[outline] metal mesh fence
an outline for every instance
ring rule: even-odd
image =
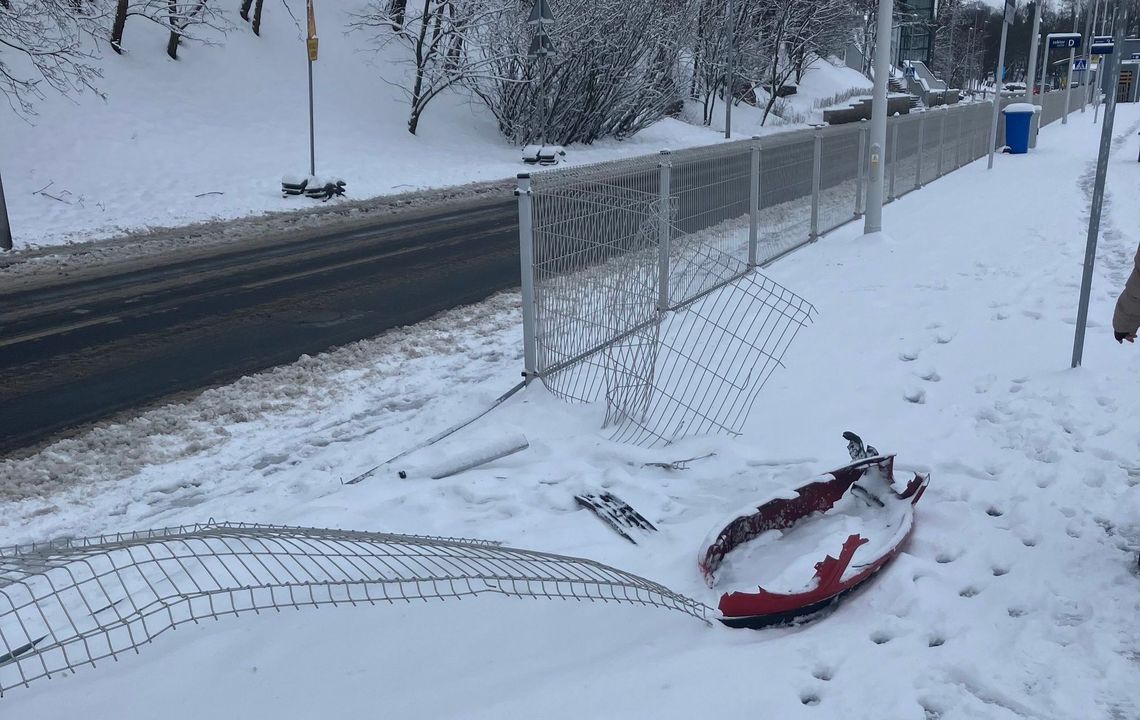
[[[628,603],[670,609],[708,620],[715,611],[700,603],[643,578],[589,560],[509,548],[483,541],[277,526],[214,523],[18,548],[0,552],[0,693],[129,652],[184,623],[268,609],[457,598],[486,594]]]
[[[520,230],[524,265],[532,258],[529,277],[524,266],[524,333],[528,376],[541,378],[554,394],[573,401],[607,400],[607,422],[619,428],[614,437],[642,442],[667,442],[682,434],[738,428],[760,385],[737,378],[721,366],[721,353],[742,352],[733,362],[763,380],[780,364],[786,342],[813,314],[807,301],[753,273],[755,269],[862,214],[870,147],[866,123],[800,131],[582,168],[559,169],[536,174],[520,184]],[[883,196],[892,200],[987,154],[993,103],[974,103],[889,119]],[[1045,95],[1042,123],[1060,116],[1064,93]],[[755,311],[728,312],[729,297]],[[782,332],[767,333],[768,322],[790,323]],[[695,402],[694,387],[705,397],[716,402]],[[710,336],[701,323],[717,329]]]
[[[920,133],[925,115],[919,113],[898,118],[891,129],[890,141],[893,145],[889,184],[889,197],[896,198],[918,188],[919,184],[920,144]]]
[[[819,200],[818,233],[824,234],[854,219],[859,211],[860,174],[862,167],[860,160],[866,151],[861,145],[866,143],[867,133],[843,131],[838,128],[820,135],[820,162],[821,174]]]

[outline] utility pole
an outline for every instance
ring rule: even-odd
[[[1076,325],[1071,368],[1079,367],[1082,361],[1091,287],[1105,188],[1116,104],[1116,92],[1108,92],[1091,204],[1082,281]],[[1118,79],[1127,15],[1122,15],[1119,23],[1115,23],[1113,37],[1114,46],[1110,62],[1109,87],[1115,89]],[[1116,12],[1120,10],[1121,0],[1116,0]]]
[[[1081,54],[1084,60],[1085,68],[1083,72],[1082,79],[1085,85],[1085,98],[1081,105],[1080,112],[1084,115],[1089,99],[1089,94],[1091,86],[1090,79],[1092,75],[1091,68],[1091,59],[1092,31],[1095,25],[1094,21],[1095,9],[1098,0],[1090,0],[1092,7],[1086,8],[1086,22],[1084,34],[1084,52]]]
[[[1069,115],[1071,93],[1073,78],[1073,71],[1075,56],[1075,47],[1070,47],[1070,50],[1066,80],[1064,109],[1062,117],[1062,125],[1067,124],[1068,113]],[[1079,15],[1079,11],[1074,4],[1073,26],[1072,31],[1075,35],[1078,29]]]
[[[866,194],[866,203],[864,235],[882,231],[882,212],[884,185],[883,158],[886,146],[887,100],[893,12],[893,0],[880,0],[878,10],[874,64],[874,89],[871,120],[868,183]]]
[[[995,72],[995,93],[989,140],[988,170],[993,167],[1001,100],[1001,91],[1004,74],[1004,66],[1008,29],[1014,20],[1016,7],[1016,0],[1006,0],[999,51],[998,63]]]
[[[1037,63],[1041,16],[1041,8],[1043,0],[1036,0],[1032,30],[1032,37],[1026,82],[1026,93],[1025,102],[1036,105],[1040,104],[1035,96],[1036,67]],[[1032,125],[1030,137],[1030,148],[1036,147],[1037,133],[1039,128],[1040,112],[1036,112],[1031,121]]]

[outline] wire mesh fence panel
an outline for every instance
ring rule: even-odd
[[[914,114],[893,119],[893,127],[888,129],[888,133],[897,133],[893,161],[895,165],[894,169],[893,196],[899,197],[917,188],[919,183],[918,175],[919,169],[919,130],[922,119],[922,114]]]
[[[760,391],[772,372],[781,366],[783,356],[800,329],[811,320],[815,309],[803,298],[754,271],[714,289],[686,305],[666,314],[657,330],[655,364],[650,373],[640,366],[616,375],[607,407],[607,425],[614,428],[612,439],[647,446],[665,445],[685,436],[715,433],[739,433]],[[705,263],[728,268],[735,262],[712,248],[706,248]]]
[[[823,133],[821,144],[819,216],[818,222],[820,234],[828,232],[855,218],[856,196],[859,190],[858,182],[860,171],[860,143],[863,139],[863,134],[845,129]]]
[[[110,538],[90,538],[38,547],[20,547],[0,553],[0,693],[132,651],[184,623],[270,609],[405,602],[499,594],[505,596],[570,599],[637,604],[675,610],[707,621],[712,615],[711,608],[648,580],[590,560],[509,548],[485,541],[275,526],[213,523]]]
[[[536,320],[535,337],[539,372],[550,390],[565,399],[588,402],[604,396],[604,368],[592,363],[576,364],[577,358],[587,358],[615,339],[656,318],[660,218],[663,211],[659,190],[661,158],[647,157],[628,162],[621,172],[601,174],[570,171],[536,174],[533,181],[533,241]]]
[[[990,151],[989,143],[992,124],[992,105],[988,105],[983,111],[969,110],[969,119],[972,131],[970,162],[988,155]],[[999,112],[999,129],[1004,125]],[[1001,137],[999,132],[998,144],[995,148],[1000,147]]]
[[[927,113],[924,122],[921,147],[922,159],[919,181],[920,185],[926,185],[939,177],[941,172],[939,164],[943,140],[942,134],[947,110],[943,107]]]
[[[732,143],[711,148],[678,152],[673,155],[671,192],[676,208],[670,247],[669,297],[681,302],[693,297],[714,285],[747,270],[752,143]],[[739,260],[739,265],[728,268],[702,268],[689,257],[696,244],[703,248],[714,248],[724,255]]]
[[[801,139],[764,142],[761,153],[761,166],[758,259],[761,264],[809,240],[811,227],[811,208],[814,161],[814,138],[808,137]]]

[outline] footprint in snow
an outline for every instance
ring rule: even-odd
[[[924,389],[912,387],[905,389],[903,394],[906,401],[913,404],[925,404],[926,400],[926,394]]]
[[[935,368],[930,368],[919,374],[920,379],[929,382],[936,383],[941,381],[941,377]]]
[[[821,699],[817,693],[805,692],[800,695],[801,703],[808,706],[815,706],[820,704]]]
[[[953,340],[955,336],[953,333],[945,332],[941,332],[936,335],[935,339],[938,344],[948,344]]]
[[[826,682],[831,680],[833,676],[832,670],[826,666],[817,666],[812,673],[813,677],[819,680]]]
[[[892,635],[886,631],[882,630],[872,633],[870,638],[875,644],[880,645],[888,643],[892,639]]]
[[[919,357],[919,350],[912,348],[908,348],[899,352],[898,357],[901,362],[911,362],[915,360]]]

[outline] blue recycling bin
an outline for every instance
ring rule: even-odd
[[[1005,116],[1006,144],[1011,154],[1023,154],[1028,153],[1033,115],[1038,110],[1034,105],[1027,103],[1015,103],[1006,107],[1003,111]]]

